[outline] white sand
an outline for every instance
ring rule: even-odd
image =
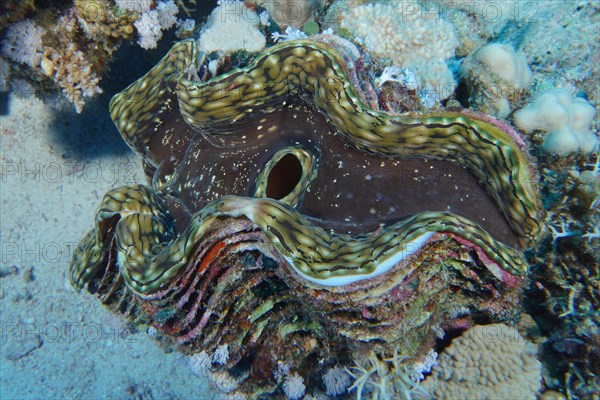
[[[124,319],[104,309],[100,301],[85,292],[77,293],[67,281],[67,269],[74,246],[93,225],[94,212],[103,194],[110,188],[145,180],[140,162],[133,152],[125,148],[108,116],[108,110],[98,107],[92,119],[89,113],[79,116],[73,113],[62,114],[32,98],[22,102],[12,96],[10,100],[10,114],[0,117],[1,162],[0,217],[0,339],[0,399],[58,398],[63,399],[172,399],[213,399],[216,395],[205,382],[192,374],[186,358],[177,352],[166,354],[146,332],[132,334],[127,329]],[[33,268],[33,280],[27,277],[29,268]],[[65,120],[53,122],[57,115]]]

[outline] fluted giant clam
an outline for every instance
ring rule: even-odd
[[[153,69],[111,100],[111,115],[126,142],[143,156],[152,187],[137,185],[107,192],[97,213],[96,226],[77,247],[69,272],[73,285],[97,293],[104,303],[137,321],[155,326],[164,346],[175,346],[187,353],[213,352],[226,346],[228,359],[211,368],[226,371],[244,393],[279,393],[286,373],[300,372],[309,391],[319,387],[321,374],[336,364],[349,365],[361,354],[401,354],[418,357],[429,351],[438,335],[460,317],[501,320],[513,317],[527,272],[526,260],[517,248],[534,244],[540,234],[539,203],[535,178],[523,143],[508,126],[474,114],[444,111],[421,115],[395,115],[369,108],[348,77],[352,68],[326,40],[289,41],[269,48],[248,65],[200,83],[190,80],[203,57],[193,40],[179,41]]]

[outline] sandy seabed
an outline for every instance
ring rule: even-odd
[[[72,252],[80,239],[92,228],[95,211],[104,193],[112,188],[144,181],[140,160],[124,145],[111,121],[105,104],[94,104],[81,116],[68,112],[57,112],[53,106],[45,104],[32,97],[24,100],[11,96],[2,99],[3,112],[0,118],[1,161],[0,194],[0,399],[34,399],[47,398],[80,399],[212,399],[219,396],[204,381],[192,374],[186,357],[176,352],[166,354],[146,332],[131,333],[122,317],[112,314],[96,299],[84,291],[78,293],[68,282],[67,271]]]

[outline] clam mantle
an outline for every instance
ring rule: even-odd
[[[440,331],[451,328],[461,309],[472,318],[511,319],[527,274],[527,263],[518,248],[534,245],[541,231],[536,177],[523,144],[508,126],[478,114],[444,111],[422,115],[393,115],[369,107],[349,77],[356,66],[341,55],[333,40],[294,40],[268,48],[248,65],[204,82],[190,81],[190,70],[201,70],[204,58],[193,39],[177,43],[153,69],[111,100],[110,114],[126,142],[143,156],[152,187],[140,185],[115,189],[105,195],[97,214],[95,227],[79,244],[69,270],[72,284],[98,294],[105,304],[139,322],[156,326],[164,346],[176,346],[186,353],[211,352],[226,343],[230,352],[226,364],[212,367],[228,371],[244,393],[281,393],[282,377],[275,373],[279,361],[286,360],[293,371],[314,371],[303,376],[309,390],[319,386],[318,372],[337,364],[350,365],[358,354],[395,352],[417,357],[428,352]]]

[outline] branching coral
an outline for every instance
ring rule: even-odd
[[[173,0],[117,0],[74,0],[72,6],[59,9],[45,8],[32,18],[20,21],[9,26],[2,41],[2,55],[13,62],[25,64],[32,68],[31,80],[37,82],[42,81],[41,76],[45,75],[58,86],[74,106],[78,113],[82,111],[86,99],[102,92],[99,84],[102,75],[119,43],[119,40],[132,38],[136,27],[140,35],[139,42],[143,48],[154,48],[163,31],[172,27],[177,21],[178,8]],[[189,28],[191,24],[187,22],[185,30]]]
[[[411,378],[412,372],[408,365],[404,362],[408,357],[399,355],[397,348],[391,357],[381,357],[372,352],[369,356],[367,362],[371,365],[364,366],[357,362],[355,367],[350,370],[346,370],[355,380],[348,390],[350,392],[356,389],[356,395],[358,400],[362,399],[363,392],[370,391],[373,399],[388,399],[397,398],[410,400],[414,395],[426,396],[427,394],[419,385],[419,381]]]
[[[33,68],[34,74],[42,74],[50,78],[63,92],[74,105],[77,112],[81,112],[85,99],[103,91],[98,85],[100,79],[91,54],[87,51],[86,44],[90,44],[95,49],[94,53],[99,57],[106,55],[106,47],[97,45],[86,40],[82,42],[76,39],[84,35],[78,21],[84,21],[83,17],[78,16],[78,7],[72,7],[47,28],[38,27],[32,20],[25,20],[11,25],[3,42],[3,53],[11,60],[20,63],[24,63]],[[39,75],[33,79],[39,81]],[[87,13],[91,10],[88,6]]]
[[[57,24],[50,33],[50,37],[54,38],[54,46],[44,46],[44,56],[41,62],[41,68],[43,73],[54,80],[75,108],[78,113],[82,111],[86,98],[103,92],[99,86],[100,78],[97,74],[89,58],[89,54],[84,53],[76,44],[69,40],[80,30],[73,12],[60,18]]]
[[[600,259],[598,251],[598,227],[600,222],[598,166],[598,153],[588,156],[578,153],[565,157],[541,153],[540,164],[542,171],[542,191],[549,217],[547,221],[552,235],[547,236],[541,250],[537,252],[530,262],[532,284],[527,295],[527,307],[542,331],[548,338],[541,347],[540,355],[545,367],[544,379],[548,388],[561,391],[570,398],[593,398],[600,386],[600,316],[597,311],[600,298],[598,287]]]
[[[98,93],[102,93],[102,89],[98,86],[100,79],[93,70],[87,59],[82,51],[78,50],[74,44],[70,44],[64,52],[60,53],[54,49],[50,49],[47,54],[42,63],[44,73],[53,78],[56,83],[61,87],[63,92],[69,100],[74,105],[77,112],[80,114],[85,103],[84,97],[92,97]]]

